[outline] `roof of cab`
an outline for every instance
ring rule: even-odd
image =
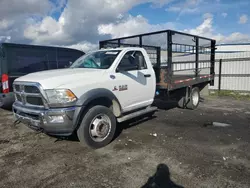
[[[121,47],[117,48],[102,48],[98,51],[111,51],[111,50],[113,51],[118,50],[122,50],[120,51],[125,50],[129,50],[127,49],[134,50],[139,50],[144,48],[141,47]]]

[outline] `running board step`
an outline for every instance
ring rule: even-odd
[[[126,121],[130,119],[132,119],[139,116],[152,112],[157,111],[157,107],[146,107],[148,108],[138,111],[134,112],[130,114],[123,116],[119,118],[117,118],[117,120],[119,123],[122,122]]]

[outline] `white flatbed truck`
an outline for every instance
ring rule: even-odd
[[[72,64],[70,68],[33,73],[16,79],[13,86],[16,100],[13,106],[13,112],[15,117],[20,121],[26,124],[33,129],[41,131],[50,135],[57,135],[68,136],[76,132],[81,143],[86,144],[93,148],[98,148],[103,147],[111,142],[115,134],[118,123],[146,114],[153,113],[158,108],[153,105],[155,100],[167,100],[174,97],[177,101],[180,108],[196,109],[199,104],[200,96],[200,90],[208,84],[213,84],[214,78],[214,64],[215,42],[216,41],[209,39],[169,30],[157,32],[103,41],[100,42],[100,50],[88,53],[79,58]],[[164,37],[166,45],[152,45],[152,40],[144,40],[144,37],[159,35],[160,34],[167,34],[166,38]],[[179,35],[187,38],[177,43],[173,41],[173,35]],[[200,40],[207,41],[206,45],[199,45]],[[167,57],[167,61],[163,62],[164,53]],[[204,70],[208,70],[206,74],[200,73]],[[184,63],[190,65],[182,68]],[[174,74],[181,71],[184,71],[182,74]],[[125,42],[128,38],[132,43]],[[186,61],[187,58],[195,59]],[[191,74],[185,71],[191,71]],[[187,44],[189,42],[195,44]],[[186,58],[184,54],[188,54]]]

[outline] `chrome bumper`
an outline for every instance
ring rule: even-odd
[[[21,122],[27,125],[31,128],[35,130],[44,132],[51,135],[70,135],[73,133],[74,129],[73,121],[75,110],[76,112],[77,107],[64,108],[50,109],[42,109],[36,108],[26,107],[16,102],[13,105],[13,109],[14,117]],[[54,117],[59,117],[60,121],[55,121]]]

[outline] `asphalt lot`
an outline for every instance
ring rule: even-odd
[[[100,188],[105,187],[130,188],[145,187],[165,188],[170,187],[238,187],[242,188],[250,186],[250,101],[238,101],[228,98],[209,98],[204,101],[197,110],[192,111],[174,108],[167,111],[161,110],[151,119],[143,119],[136,121],[124,123],[120,125],[123,129],[116,139],[107,147],[97,150],[92,150],[86,147],[82,147],[79,142],[72,139],[58,140],[52,137],[34,132],[22,124],[12,126],[13,121],[12,112],[0,110],[0,187],[84,187],[91,188],[96,187]],[[212,127],[211,122],[227,123],[231,126],[225,127]]]

